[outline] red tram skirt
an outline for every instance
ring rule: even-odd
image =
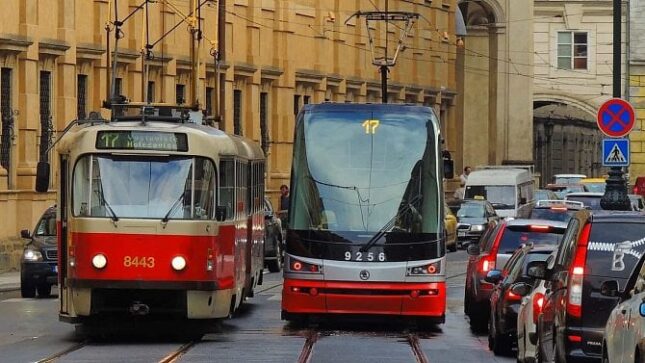
[[[322,314],[326,313],[345,314],[401,315],[406,316],[433,317],[442,318],[445,313],[446,297],[445,282],[423,283],[391,283],[387,282],[379,283],[307,280],[285,279],[282,295],[282,308],[285,312],[301,314]]]

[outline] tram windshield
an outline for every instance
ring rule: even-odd
[[[142,157],[103,155],[86,155],[77,162],[74,172],[73,199],[73,211],[75,216],[91,217],[120,218],[195,219],[214,219],[215,191],[215,166],[211,160],[200,157]]]
[[[293,173],[295,183],[291,192],[290,228],[298,230],[317,230],[328,231],[341,235],[381,232],[392,232],[436,234],[441,227],[440,189],[437,162],[436,132],[431,114],[403,110],[399,108],[395,111],[363,112],[349,109],[306,113],[303,121],[297,125]]]

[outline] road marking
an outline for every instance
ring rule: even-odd
[[[272,296],[267,299],[269,301],[280,301],[282,300],[282,296],[281,294],[277,294]]]

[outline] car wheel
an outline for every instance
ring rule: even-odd
[[[52,286],[48,284],[38,285],[37,289],[39,297],[49,297],[51,294]]]
[[[491,317],[490,321],[489,330],[489,347],[495,355],[504,356],[509,355],[510,351],[510,343],[505,335],[500,334],[492,317]]]
[[[32,298],[36,296],[36,287],[34,284],[27,281],[21,281],[21,297],[24,298]]]
[[[282,249],[280,241],[279,241],[274,238],[275,250],[276,257],[274,260],[270,260],[268,263],[268,268],[270,272],[280,272],[282,269],[283,262],[282,253]]]

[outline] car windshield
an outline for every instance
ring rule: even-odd
[[[571,218],[578,210],[569,210],[565,208],[534,208],[530,214],[529,219],[538,219],[555,221],[568,222]]]
[[[582,202],[586,208],[588,208],[592,210],[601,210],[600,202],[601,198],[600,196],[567,196],[566,200],[577,201]]]
[[[442,224],[440,210],[441,202],[437,180],[437,147],[433,136],[435,132],[432,114],[407,111],[343,111],[322,111],[307,113],[297,127],[293,169],[294,187],[290,225],[297,230],[321,230],[341,234],[345,232],[379,232],[385,227],[383,232],[436,233]]]
[[[458,210],[457,215],[458,218],[483,218],[485,214],[485,210],[484,206],[480,204],[470,203],[466,203]]]
[[[580,182],[584,177],[574,177],[566,176],[568,177],[562,176],[556,176],[554,182],[556,184],[575,184]]]
[[[557,232],[552,229],[545,231],[532,231],[527,227],[517,228],[507,227],[504,232],[499,247],[499,253],[512,253],[523,244],[527,244],[531,243],[534,245],[557,245],[560,241],[563,232]]]
[[[36,227],[35,234],[37,236],[56,236],[56,215],[53,213],[43,215]]]
[[[482,198],[487,200],[492,204],[495,209],[511,209],[515,208],[515,186],[501,186],[489,185],[483,186],[473,185],[471,186],[467,186],[465,193],[465,197],[474,199],[477,198]]]
[[[215,197],[215,166],[210,160],[199,157],[168,157],[158,158],[142,156],[128,156],[86,155],[77,162],[74,172],[73,199],[73,212],[75,216],[92,217],[143,218],[195,219],[213,218]]]
[[[602,182],[598,182],[600,183],[585,183],[584,186],[587,190],[587,191],[597,193],[604,193],[605,191],[606,183]]]

